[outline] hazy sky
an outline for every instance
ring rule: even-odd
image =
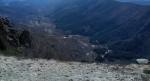
[[[150,0],[118,0],[119,1],[129,1],[127,2],[139,1],[141,2],[142,1],[142,2],[146,1],[150,1]],[[24,0],[2,0],[6,2],[19,1],[26,1]],[[54,0],[47,0],[50,1],[56,1]],[[32,0],[35,1],[37,0]],[[40,1],[42,2],[43,0]]]
[[[150,2],[150,0],[118,0],[118,1],[131,2]]]
[[[150,0],[117,0],[119,1],[126,2],[130,2],[139,4],[144,5],[150,5]]]
[[[29,1],[29,2],[33,2],[33,3],[36,2],[36,3],[38,2],[41,3],[42,2],[42,3],[46,1],[47,4],[47,1],[49,1],[54,3],[62,1],[62,2],[65,2],[66,0],[2,0],[2,1],[7,2],[8,5],[10,2],[13,2],[13,1]],[[122,2],[132,2],[132,3],[138,3],[138,4],[150,4],[150,0],[117,0],[117,1],[122,1]],[[67,0],[67,1],[69,1]],[[81,0],[82,1],[82,0]]]

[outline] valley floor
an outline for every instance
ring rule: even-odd
[[[91,64],[72,62],[61,62],[53,60],[44,60],[40,59],[38,60],[22,59],[22,60],[14,58],[15,57],[8,57],[0,56],[0,81],[150,81],[144,78],[147,76],[142,73],[143,68],[146,68],[150,67],[150,65],[138,65],[134,64],[126,65],[121,65],[99,64],[94,64],[96,63]]]

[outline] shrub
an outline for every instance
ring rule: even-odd
[[[149,70],[147,69],[146,69],[142,71],[144,72],[142,73],[149,74],[150,74],[150,68]]]

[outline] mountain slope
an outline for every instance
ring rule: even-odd
[[[77,34],[81,35],[88,36],[93,40],[98,40],[100,44],[107,44],[112,50],[113,48],[114,54],[113,53],[112,56],[122,58],[128,57],[126,58],[131,58],[136,57],[134,58],[145,57],[150,56],[149,48],[149,33],[150,31],[148,27],[150,26],[150,7],[148,6],[143,6],[130,3],[125,3],[119,2],[112,0],[91,0],[85,1],[83,0],[83,2],[77,0],[76,2],[65,5],[67,6],[62,6],[57,10],[55,11],[55,15],[52,16],[53,19],[57,26],[57,28],[64,29],[62,30],[67,31],[67,34]]]
[[[40,0],[34,3],[34,0],[32,1],[25,0],[25,2],[11,2],[11,4],[7,5],[0,5],[0,14],[11,18],[17,23],[25,25],[27,24],[30,25],[34,25],[30,27],[37,31],[41,31],[43,27],[43,30],[48,29],[48,27],[54,26],[54,30],[55,28],[65,31],[65,34],[74,34],[86,36],[90,38],[93,43],[103,44],[107,46],[112,50],[113,50],[113,54],[109,54],[108,58],[134,58],[145,57],[150,58],[149,43],[149,39],[150,13],[150,6],[144,6],[131,3],[127,3],[119,2],[115,0],[64,0],[66,1],[60,0],[55,1],[51,0],[45,0],[40,4]],[[37,25],[41,27],[37,27],[36,23],[37,24],[40,24],[39,22],[51,24],[53,25],[50,25],[46,26],[46,28],[42,25]],[[49,3],[45,6],[43,5],[47,2],[45,1],[53,1]],[[22,27],[21,25],[18,27]],[[21,11],[24,10],[24,12]],[[51,4],[54,3],[53,5]]]
[[[99,37],[100,41],[105,40],[115,41],[118,40],[126,39],[135,35],[137,31],[140,31],[141,27],[142,26],[146,23],[148,23],[149,17],[149,11],[150,9],[148,7],[144,7],[136,5],[116,2],[112,1],[105,1],[103,2],[95,0],[91,1],[89,0],[89,2],[87,1],[88,2],[78,4],[77,2],[72,5],[67,5],[66,8],[59,9],[56,11],[54,19],[58,27],[65,30],[70,30],[75,34],[81,34],[85,35],[90,36],[93,38],[98,39]]]

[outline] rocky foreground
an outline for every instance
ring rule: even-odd
[[[138,65],[134,64],[126,65],[117,65],[105,64],[94,64],[96,63],[90,64],[85,63],[69,62],[61,62],[53,60],[47,60],[37,59],[33,60],[29,59],[20,59],[22,60],[12,57],[10,57],[0,56],[0,81],[150,81],[150,80],[146,79],[148,78],[148,75],[143,74],[143,69],[146,68],[150,67],[150,65]]]

